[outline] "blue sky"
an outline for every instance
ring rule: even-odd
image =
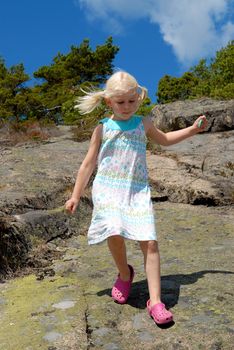
[[[23,63],[26,71],[31,76],[40,66],[51,64],[53,58],[59,52],[65,54],[69,52],[71,45],[79,46],[84,38],[89,38],[93,49],[98,45],[102,45],[109,36],[113,37],[114,44],[120,47],[120,51],[116,56],[114,63],[116,67],[127,71],[134,75],[140,84],[148,88],[153,103],[156,99],[155,95],[159,79],[166,74],[179,76],[202,58],[214,57],[216,51],[225,46],[229,40],[234,39],[234,0],[33,0],[1,0],[0,5],[1,20],[0,25],[0,54],[8,67],[15,64]]]

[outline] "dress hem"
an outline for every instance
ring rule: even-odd
[[[88,239],[88,243],[89,245],[93,245],[97,244],[102,243],[110,237],[115,236],[120,236],[125,239],[133,241],[150,241],[152,240],[157,241],[157,235],[154,235],[154,238],[143,239],[141,238],[137,239],[136,237],[132,237],[124,235],[120,233],[119,234],[115,234],[111,235],[110,234],[106,235],[103,237],[99,237],[98,239],[94,240],[93,239],[91,240]]]

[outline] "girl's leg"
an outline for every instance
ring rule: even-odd
[[[108,238],[108,245],[111,253],[114,259],[116,265],[119,271],[120,277],[121,280],[125,281],[129,281],[130,277],[130,271],[128,266],[125,242],[123,237],[116,235],[117,236],[112,236]]]
[[[148,284],[149,293],[150,297],[150,303],[151,307],[156,304],[161,302],[161,289],[160,266],[160,257],[159,252],[158,245],[157,241],[140,241],[140,246],[142,251],[144,255],[144,260],[145,268]]]

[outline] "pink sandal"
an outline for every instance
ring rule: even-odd
[[[130,270],[130,280],[128,281],[124,281],[120,279],[119,274],[116,281],[112,289],[112,298],[117,302],[121,304],[127,303],[126,302],[129,296],[133,279],[134,277],[134,270],[132,266],[130,265],[128,265],[128,266]]]
[[[166,309],[165,304],[161,303],[156,303],[158,304],[153,305],[153,307],[150,306],[150,300],[148,300],[147,303],[147,309],[149,314],[154,320],[156,324],[160,324],[160,325],[169,323],[173,321],[173,314],[169,311]]]

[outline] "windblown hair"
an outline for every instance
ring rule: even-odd
[[[139,97],[139,106],[147,96],[148,92],[146,88],[139,85],[135,78],[127,72],[122,71],[118,71],[111,76],[107,81],[104,90],[99,90],[87,91],[81,90],[86,94],[78,98],[76,102],[75,108],[77,108],[81,114],[87,114],[91,112],[99,106],[104,98],[110,98],[127,93],[138,93]]]

